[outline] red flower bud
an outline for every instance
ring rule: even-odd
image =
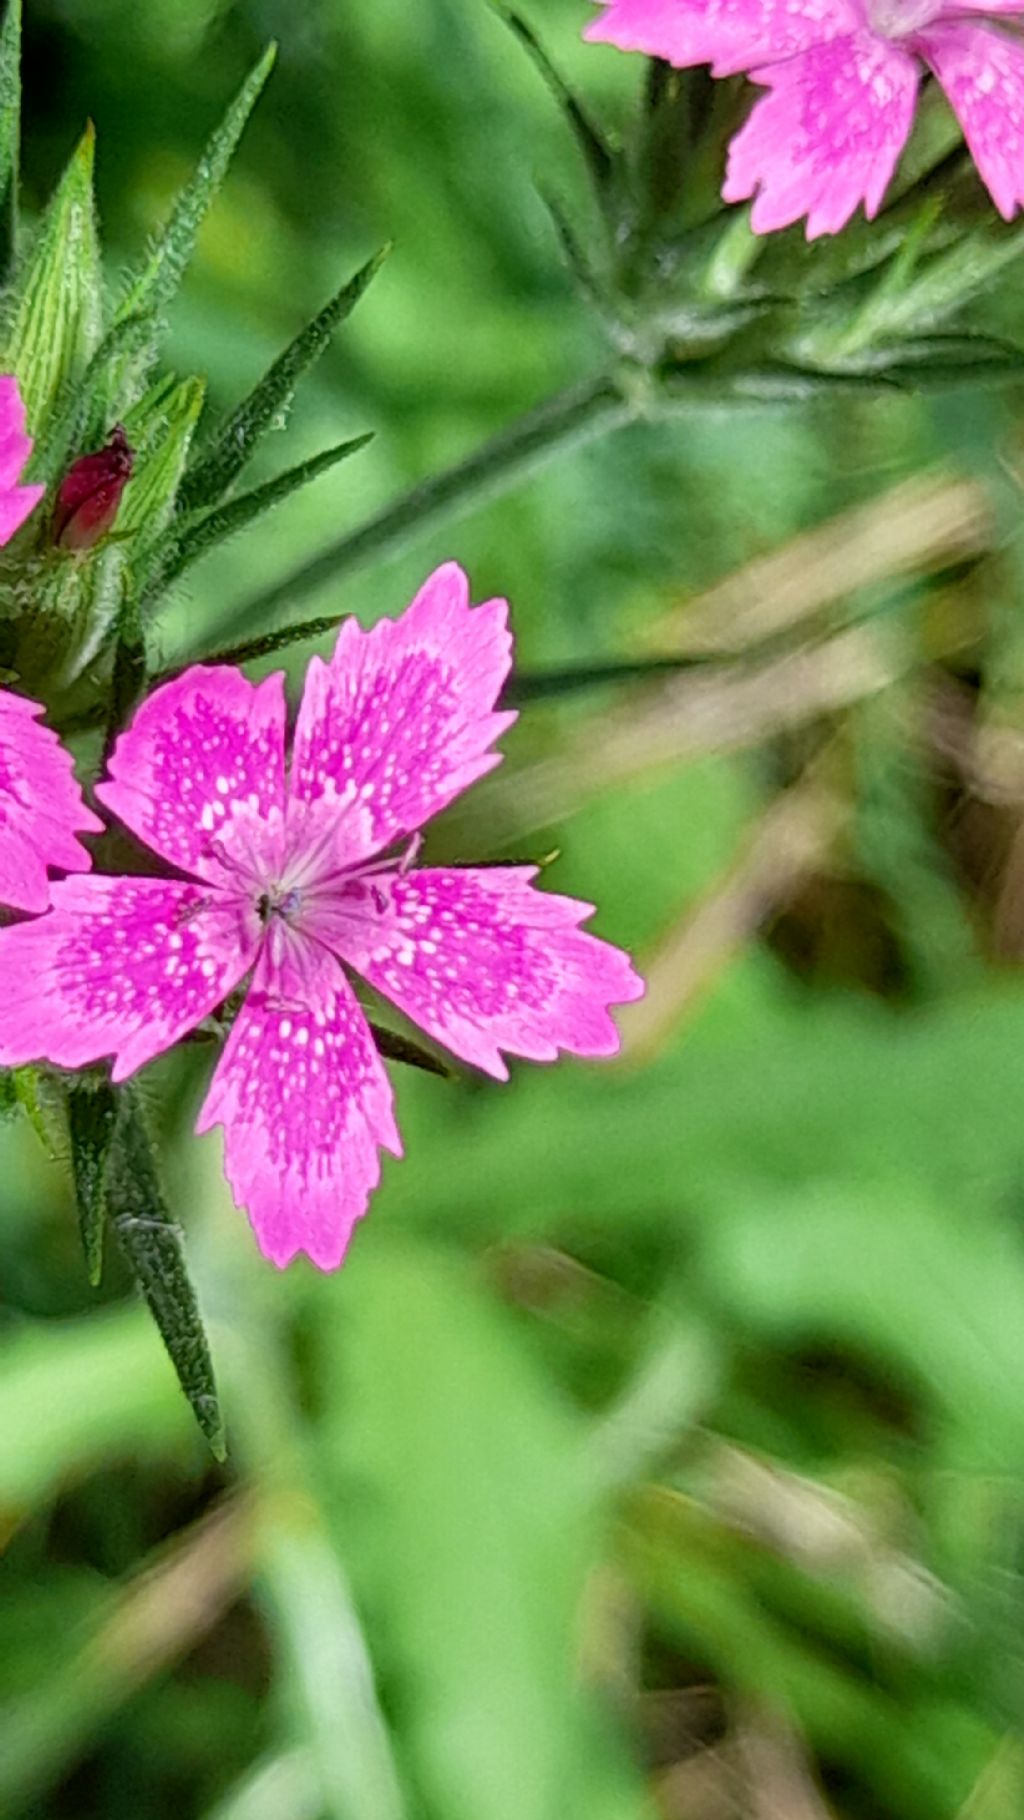
[[[132,473],[134,454],[128,443],[124,427],[118,423],[104,449],[79,457],[68,470],[59,487],[52,523],[53,541],[63,549],[79,552],[91,549],[114,524],[124,489]]]

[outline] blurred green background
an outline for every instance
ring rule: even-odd
[[[165,1058],[146,1078],[218,1368],[232,1451],[213,1467],[147,1316],[112,1263],[99,1295],[86,1287],[66,1169],[20,1124],[0,1132],[0,1815],[59,1820],[1013,1820],[1024,1812],[1020,1571],[1024,1533],[1024,781],[1019,396],[961,394],[765,410],[702,410],[596,441],[296,610],[395,613],[438,559],[463,561],[478,595],[508,594],[524,670],[683,650],[743,647],[705,673],[526,709],[501,774],[446,817],[435,853],[558,857],[549,882],[599,903],[597,930],[636,951],[652,980],[615,1065],[514,1069],[510,1086],[395,1072],[405,1144],[339,1276],[264,1266],[221,1181],[217,1140],[189,1137],[210,1061],[197,1052]],[[466,453],[525,410],[601,368],[602,338],[567,277],[537,185],[576,196],[572,146],[544,85],[483,0],[32,0],[26,23],[25,189],[41,205],[87,116],[96,121],[105,237],[125,263],[154,228],[232,90],[270,35],[281,56],[172,318],[171,364],[208,375],[215,406],[231,404],[346,274],[388,237],[396,251],[289,417],[287,459],[372,427],[371,449],[195,569],[159,628],[167,661],[246,622],[246,603],[417,480]],[[583,0],[546,0],[532,17],[595,111],[621,131],[639,103],[641,63],[579,42]],[[1013,276],[994,306],[1005,333],[1024,332]],[[703,591],[770,551],[778,562],[711,596]]]

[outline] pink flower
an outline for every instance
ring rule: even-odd
[[[9,691],[0,690],[0,903],[27,912],[45,911],[49,901],[48,865],[72,871],[88,870],[92,860],[76,839],[76,832],[99,832],[103,826],[85,807],[73,775],[72,762],[53,732],[36,724],[43,707]],[[0,544],[8,543],[45,491],[41,486],[20,486],[17,482],[34,445],[25,432],[25,414],[15,378],[0,376]]]
[[[751,223],[758,233],[782,228],[807,215],[807,238],[839,231],[862,202],[869,219],[876,215],[910,131],[922,69],[931,70],[946,91],[978,169],[1001,215],[1010,220],[1024,199],[1024,45],[993,21],[1024,12],[1024,0],[609,0],[605,11],[585,35],[663,58],[680,67],[709,63],[716,77],[742,72],[769,90],[732,143],[723,198],[734,203],[756,196]]]
[[[111,1054],[114,1080],[123,1079],[192,1030],[252,974],[198,1121],[198,1130],[224,1125],[226,1174],[238,1203],[247,1208],[263,1252],[280,1266],[304,1249],[322,1269],[337,1267],[379,1176],[378,1147],[400,1154],[389,1081],[344,967],[351,967],[455,1055],[503,1079],[502,1051],[547,1061],[561,1048],[585,1055],[611,1055],[618,1039],[606,1006],[635,998],[643,989],[625,954],[577,928],[592,906],[534,889],[535,867],[409,869],[421,825],[501,760],[491,745],[516,716],[493,711],[512,656],[503,600],[471,608],[463,571],[449,564],[432,575],[402,618],[365,631],[347,621],[330,663],[311,660],[287,768],[283,679],[279,673],[254,686],[235,667],[194,667],[150,696],[116,746],[101,799],[146,845],[189,877],[96,877],[57,884],[50,915],[0,932],[0,1064],[42,1059],[73,1068]]]
[[[47,875],[48,866],[75,872],[90,870],[91,858],[75,837],[78,832],[102,832],[102,823],[86,809],[74,776],[71,758],[52,731],[37,724],[36,719],[45,710],[39,705],[10,691],[0,690],[0,903],[27,912],[45,911],[52,892]]]
[[[25,412],[16,379],[10,376],[0,377],[0,545],[7,544],[41,499],[45,490],[42,485],[22,486],[17,483],[33,449],[33,442],[25,431]]]

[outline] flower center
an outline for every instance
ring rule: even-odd
[[[260,893],[256,905],[257,914],[262,925],[266,927],[274,917],[278,917],[288,923],[298,918],[302,903],[302,892],[298,887],[275,883]]]
[[[942,11],[948,0],[867,0],[868,21],[872,30],[882,37],[893,40],[908,36],[926,25]]]

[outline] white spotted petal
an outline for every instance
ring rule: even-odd
[[[233,990],[256,958],[259,930],[242,903],[189,882],[150,878],[89,876],[61,881],[52,886],[52,908],[47,914],[0,931],[0,957],[5,985],[0,1027],[0,1066],[15,1066],[44,1059],[72,1069],[112,1056],[114,1080],[124,1079],[193,1030]]]
[[[450,562],[434,572],[400,620],[382,621],[367,633],[352,619],[344,624],[329,666],[314,658],[310,664],[296,729],[291,772],[292,796],[305,803],[326,797],[348,811],[362,811],[358,829],[351,813],[346,818],[351,858],[366,857],[417,830],[461,792],[501,761],[492,744],[516,719],[514,712],[495,712],[495,704],[512,664],[507,603],[501,599],[470,606],[468,581],[462,569]]]

